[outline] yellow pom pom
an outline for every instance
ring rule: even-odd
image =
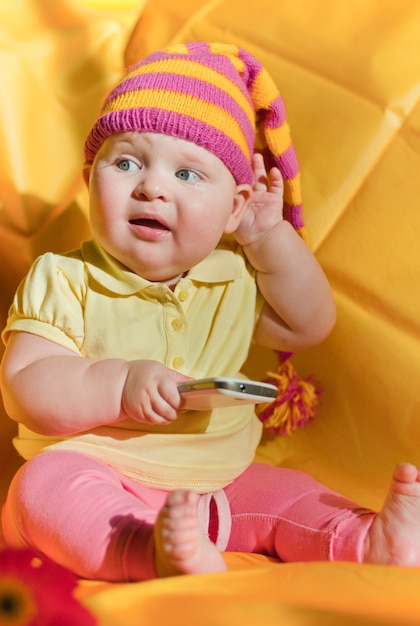
[[[267,381],[278,386],[278,396],[273,402],[256,405],[256,412],[259,418],[270,432],[283,435],[289,435],[299,428],[303,427],[307,421],[312,420],[316,412],[321,390],[314,382],[312,378],[308,377],[303,379],[299,377],[288,359],[280,364],[277,373],[268,372],[269,380]]]

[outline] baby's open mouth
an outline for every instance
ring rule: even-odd
[[[151,229],[162,230],[169,230],[169,228],[164,224],[158,221],[159,220],[144,218],[141,218],[137,219],[133,219],[129,220],[129,224],[136,225],[146,227]]]

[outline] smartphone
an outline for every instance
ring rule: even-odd
[[[195,379],[189,380],[178,384],[178,388],[183,400],[182,408],[189,410],[210,410],[216,408],[227,407],[241,404],[256,404],[271,401],[277,397],[278,390],[276,386],[267,383],[239,378],[221,377],[210,377],[212,378]]]

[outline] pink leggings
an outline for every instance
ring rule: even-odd
[[[6,543],[16,547],[34,547],[84,578],[114,581],[137,581],[155,578],[153,528],[158,512],[164,504],[168,493],[143,487],[89,456],[67,451],[49,451],[27,462],[19,471],[12,482],[3,512],[3,527]],[[198,506],[204,530],[222,550],[266,554],[287,562],[330,560],[362,561],[364,539],[376,514],[360,507],[344,497],[324,487],[302,472],[255,463],[223,491],[200,496]]]

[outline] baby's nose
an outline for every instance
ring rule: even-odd
[[[149,173],[146,172],[141,178],[138,182],[136,186],[135,192],[137,196],[143,196],[149,199],[162,198],[166,196],[162,179],[157,174],[149,172]]]

